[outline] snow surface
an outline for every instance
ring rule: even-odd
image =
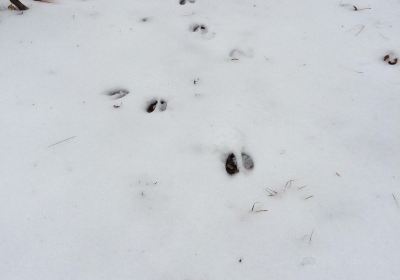
[[[383,61],[384,54],[400,55],[400,0],[364,0],[353,2],[309,0],[200,0],[180,6],[177,0],[86,0],[58,0],[52,4],[23,0],[31,9],[23,13],[7,10],[8,1],[0,0],[0,148],[0,280],[70,280],[181,279],[189,280],[326,279],[400,279],[400,65],[389,65]],[[254,158],[255,170],[246,170],[239,164],[240,172],[232,177],[225,172],[224,160],[230,151],[239,155],[243,151]],[[147,103],[154,98],[168,100],[167,111],[146,112]],[[118,100],[104,93],[116,88],[128,89],[130,93]],[[195,24],[204,25],[205,30],[191,31]]]

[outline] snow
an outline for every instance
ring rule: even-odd
[[[365,279],[399,279],[400,239],[400,144],[400,64],[390,65],[383,61],[384,54],[400,55],[400,0],[335,1],[243,0],[200,0],[180,6],[178,0],[116,1],[94,0],[58,0],[52,3],[22,1],[31,8],[23,13],[7,10],[8,1],[0,0],[0,105],[1,152],[0,163],[0,280],[95,279],[183,279],[187,280],[238,279]],[[240,172],[230,177],[225,170],[225,159],[231,151],[237,155]],[[167,110],[147,113],[146,107],[152,99],[168,101]],[[239,156],[243,151],[254,159],[254,170],[245,170]],[[118,99],[106,94],[115,89],[126,89],[130,93]],[[194,24],[206,27],[192,32]]]

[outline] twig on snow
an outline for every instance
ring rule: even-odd
[[[255,205],[260,202],[254,202],[252,208],[251,207],[251,212],[256,212],[254,213],[263,212],[269,211],[267,209],[263,209],[255,210]]]
[[[268,191],[268,196],[275,196],[279,193],[278,192],[272,189],[268,188],[266,188],[267,193]]]
[[[309,238],[309,244],[311,244],[314,232],[314,230],[312,230],[312,231]]]
[[[76,136],[72,136],[72,137],[67,138],[63,140],[59,141],[48,146],[48,148],[55,146],[62,143],[73,139],[77,137]]]
[[[360,29],[355,35],[356,36],[357,36],[365,29],[365,25],[362,25]]]
[[[284,187],[284,191],[285,191],[290,188],[291,188],[292,184],[295,180],[291,179],[292,180],[287,181]]]
[[[370,7],[362,8],[358,8],[357,6],[353,5],[353,10],[355,11],[359,11],[371,9]]]
[[[393,193],[392,192],[392,196],[394,200],[397,207],[400,208],[400,205],[398,200],[395,194]]]

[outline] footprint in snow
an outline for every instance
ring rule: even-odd
[[[237,61],[241,59],[242,58],[249,58],[253,57],[253,51],[250,49],[246,51],[240,50],[242,49],[238,49],[234,48],[236,49],[232,49],[229,53],[230,60],[235,61]]]
[[[386,54],[383,59],[383,61],[387,62],[390,65],[396,65],[398,63],[398,59],[397,57],[393,57],[395,56],[391,53],[387,54]]]
[[[251,156],[246,153],[242,152],[241,155],[242,159],[242,163],[245,169],[250,170],[254,168],[254,162]]]
[[[189,26],[189,31],[193,33],[198,33],[204,39],[210,40],[214,38],[216,35],[216,33],[214,32],[209,32],[209,28],[204,24],[194,23]]]
[[[189,29],[192,32],[200,32],[202,34],[206,34],[208,31],[208,29],[206,25],[204,24],[192,24]]]
[[[227,158],[226,161],[225,165],[226,171],[229,175],[233,175],[239,172],[236,156],[232,153],[230,153]]]
[[[149,113],[153,113],[156,108],[159,102],[159,110],[161,111],[165,111],[167,108],[167,101],[166,101],[163,99],[160,100],[160,103],[157,99],[153,99],[149,101],[146,108],[146,112]]]
[[[110,90],[106,93],[106,94],[114,99],[118,99],[122,98],[128,94],[129,94],[129,90],[122,88],[118,88]]]
[[[179,3],[180,5],[184,5],[188,2],[191,3],[195,3],[196,0],[180,0]]]
[[[226,172],[230,175],[234,175],[238,173],[239,171],[238,162],[236,157],[234,153],[230,153],[227,157],[225,164],[225,166]],[[246,170],[252,170],[254,167],[254,162],[252,158],[248,153],[242,152],[241,155],[241,162],[243,166]]]

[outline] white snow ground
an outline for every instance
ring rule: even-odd
[[[21,13],[7,10],[8,1],[0,0],[0,23],[0,280],[168,279],[203,280],[311,279],[400,279],[400,65],[389,65],[381,59],[389,52],[400,56],[400,0],[370,0],[351,2],[308,0],[200,0],[180,6],[177,0],[87,0],[62,0],[49,4],[24,0],[31,10]],[[223,161],[229,151],[239,154],[243,149],[255,159],[255,169],[232,176],[226,174]],[[150,98],[164,98],[169,102],[166,112],[144,112]],[[128,88],[131,93],[117,101],[103,93],[115,87]],[[194,23],[207,25],[207,33],[189,31]],[[371,9],[354,11],[352,5]],[[278,194],[269,197],[268,190]]]

